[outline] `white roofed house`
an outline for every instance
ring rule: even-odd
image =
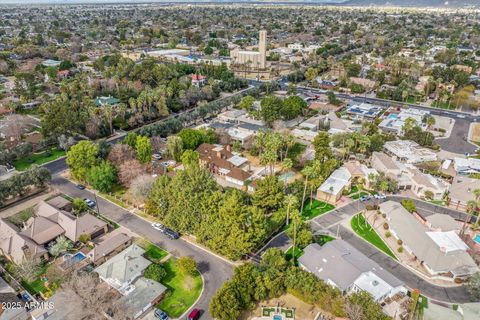
[[[343,191],[349,188],[351,183],[352,176],[348,169],[344,167],[339,167],[341,168],[335,170],[325,182],[317,189],[316,198],[319,200],[334,204],[341,198]]]
[[[345,294],[362,291],[368,292],[376,302],[383,302],[386,298],[390,298],[396,295],[406,295],[407,289],[401,281],[346,242],[342,240],[333,240],[322,246],[315,243],[306,247],[303,254],[298,261],[301,268],[310,272],[330,285],[337,288]]]
[[[467,252],[468,246],[460,239],[455,230],[443,231],[432,231],[427,226],[428,224],[407,211],[400,203],[392,201],[388,201],[380,204],[380,211],[386,216],[391,234],[397,239],[402,240],[405,251],[412,255],[425,269],[430,277],[453,281],[456,278],[467,278],[479,270],[475,262]],[[443,229],[447,230],[455,227],[441,225],[437,230]],[[431,224],[437,222],[433,221],[428,222]]]
[[[455,157],[454,160],[454,167],[456,171],[458,174],[467,175],[471,174],[480,173],[480,159],[470,158],[465,158]]]
[[[428,149],[421,147],[415,142],[407,140],[397,140],[395,141],[389,141],[385,143],[384,148],[386,152],[397,160],[407,163],[415,164],[416,163],[431,161],[437,161],[437,155],[433,152]]]

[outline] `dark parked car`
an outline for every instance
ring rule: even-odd
[[[179,234],[176,232],[168,228],[165,228],[164,233],[166,235],[170,238],[174,240],[179,238]]]
[[[167,314],[163,311],[159,309],[156,309],[154,313],[154,314],[157,319],[164,320],[168,320],[169,318]]]
[[[81,184],[77,184],[76,187],[77,188],[81,190],[84,190],[85,188],[85,186]]]
[[[187,318],[187,320],[198,320],[200,317],[200,310],[198,309],[193,309],[190,313]]]

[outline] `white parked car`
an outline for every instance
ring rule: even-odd
[[[156,230],[164,232],[163,231],[165,230],[165,226],[160,223],[152,223],[152,227]]]
[[[156,160],[161,160],[162,158],[162,156],[158,153],[156,153],[152,155],[152,158]]]
[[[376,194],[373,196],[377,199],[384,199],[387,197],[383,194]]]

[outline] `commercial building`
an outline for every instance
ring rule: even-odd
[[[304,250],[303,254],[298,261],[301,268],[310,272],[330,285],[339,289],[345,294],[353,292],[365,291],[372,295],[375,301],[382,302],[388,297],[392,297],[398,294],[403,295],[407,293],[407,289],[401,281],[391,274],[346,242],[342,240],[333,240],[322,246],[316,243],[308,245]]]

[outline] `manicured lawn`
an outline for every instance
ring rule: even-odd
[[[36,274],[37,274],[36,279],[28,283],[24,278],[21,282],[22,286],[26,288],[28,292],[34,295],[40,293],[45,293],[48,289],[44,286],[44,282],[41,280],[41,276],[46,273],[47,268],[48,270],[48,265],[44,265],[42,266],[41,266]]]
[[[352,217],[351,222],[352,229],[361,237],[367,241],[393,258],[396,259],[396,257],[385,243],[371,226],[370,224],[366,223],[365,219],[363,215],[357,214],[356,216]]]
[[[295,251],[294,253],[293,246],[286,251],[285,256],[285,257],[288,261],[292,259],[293,258],[295,258],[295,260],[299,260],[297,259],[302,255],[304,251],[301,249],[297,247],[296,249],[295,247]]]
[[[313,199],[311,208],[310,206],[310,200],[306,199],[304,206],[302,215],[302,219],[307,220],[308,220],[323,214],[334,209],[335,207],[334,205],[314,199]]]
[[[150,244],[144,249],[146,250],[145,255],[145,257],[153,262],[158,263],[166,256],[169,254],[164,250],[152,244]]]
[[[183,273],[176,265],[176,260],[172,258],[162,265],[168,275],[160,282],[168,288],[166,295],[156,307],[164,311],[172,318],[176,318],[182,315],[190,306],[194,304],[197,299],[200,295],[202,288],[202,278],[198,272],[193,276]]]
[[[353,194],[359,191],[358,187],[359,186],[356,185],[352,186],[350,192],[348,193],[350,194],[348,195]]]
[[[28,157],[17,160],[13,162],[14,167],[19,171],[23,171],[29,168],[33,164],[40,165],[53,160],[60,158],[66,154],[63,150],[54,149],[50,152],[45,151],[37,154],[33,154]]]
[[[455,107],[451,105],[449,106],[448,102],[440,102],[434,101],[431,106],[437,108],[446,109],[448,109],[452,110],[456,108]]]

